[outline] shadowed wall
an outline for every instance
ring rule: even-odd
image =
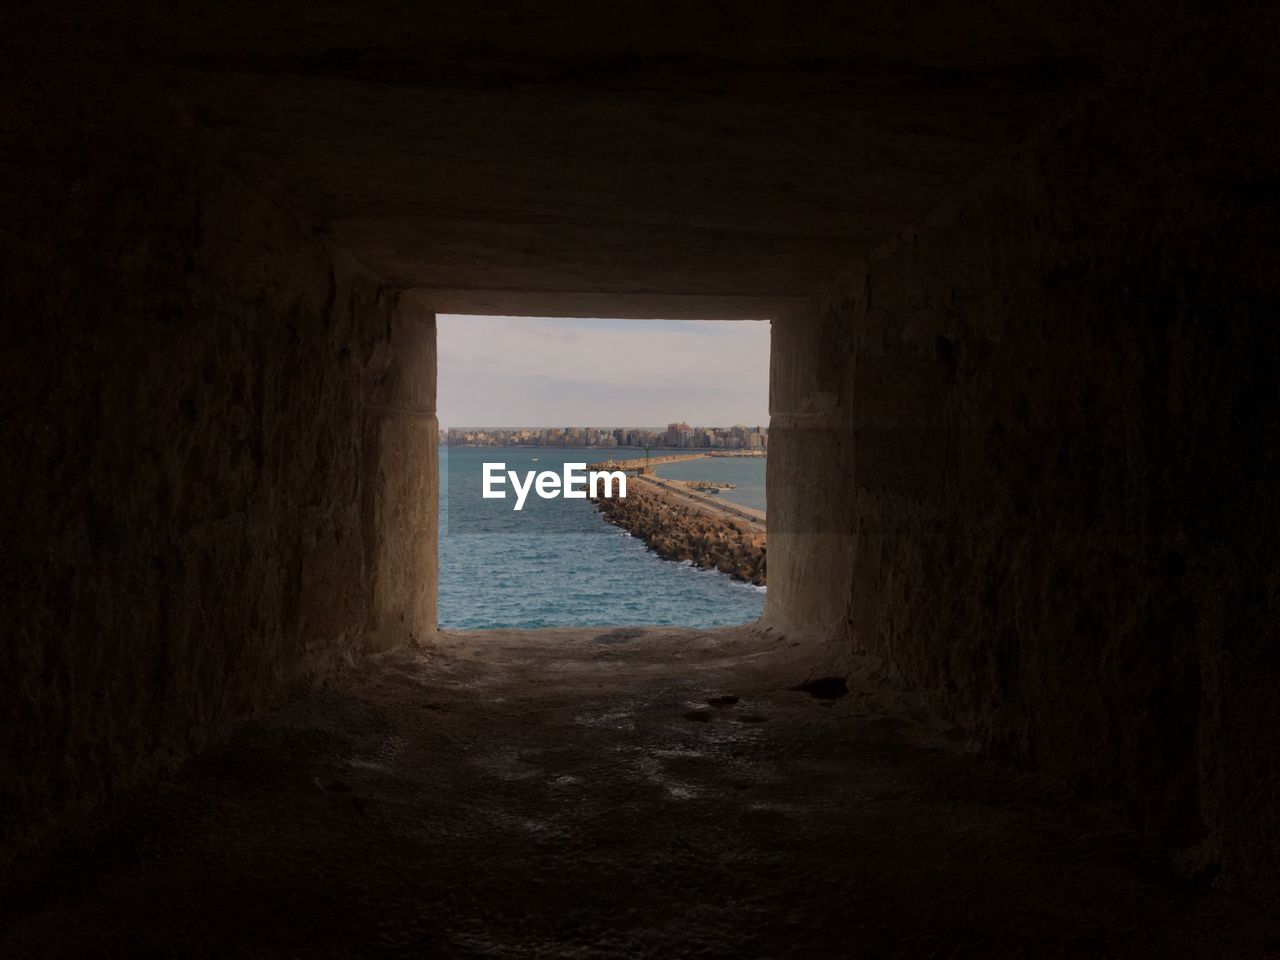
[[[244,714],[300,684],[331,672],[357,652],[426,636],[434,630],[435,509],[434,320],[428,312],[398,306],[399,297],[347,256],[332,251],[227,169],[216,152],[161,100],[98,76],[29,86],[7,137],[3,178],[4,342],[0,403],[6,412],[3,442],[5,639],[0,654],[0,820],[6,841],[44,814],[92,801],[172,764]]]
[[[821,626],[831,638],[879,656],[889,669],[974,729],[981,744],[1062,775],[1167,844],[1189,872],[1276,887],[1280,706],[1280,648],[1277,638],[1280,435],[1277,210],[1277,141],[1266,132],[1273,73],[1261,49],[1246,42],[1205,62],[1188,58],[1110,89],[855,268],[822,301],[775,324],[770,435],[770,620]],[[1205,72],[1225,78],[1206,87]]]
[[[1058,774],[1122,809],[1199,876],[1276,885],[1277,573],[1277,179],[1275,11],[1257,4],[1211,20],[1193,4],[1057,4],[997,10],[952,4],[707,4],[520,4],[359,10],[288,1],[182,10],[143,2],[86,14],[51,3],[31,13],[34,35],[0,30],[6,77],[20,80],[2,122],[3,355],[6,639],[0,657],[0,796],[6,828],[106,795],[200,746],[235,717],[340,667],[351,653],[428,638],[434,625],[436,471],[432,310],[775,317],[770,464],[769,619],[824,634],[833,658],[864,649],[974,729],[982,744]]]

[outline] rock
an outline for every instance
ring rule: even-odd
[[[719,570],[737,579],[759,585],[766,585],[764,535],[745,528],[735,522],[714,517],[685,506],[672,504],[662,495],[633,487],[625,499],[604,498],[594,501],[609,522],[618,525],[640,539],[663,558],[679,561],[689,561],[702,568]]]

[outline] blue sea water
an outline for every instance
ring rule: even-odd
[[[499,461],[522,475],[530,469],[560,471],[565,462],[592,462],[608,455],[603,449],[441,447],[439,621],[446,629],[482,629],[508,627],[664,625],[712,626],[747,623],[759,618],[763,610],[765,589],[737,581],[725,574],[659,558],[639,540],[604,521],[589,500],[541,499],[532,493],[519,514],[511,510],[514,499],[508,487],[508,500],[481,498],[482,463]],[[737,461],[710,459],[688,463],[705,469],[690,476],[700,479],[731,479],[743,490],[758,482],[762,508],[764,460]],[[735,470],[748,463],[756,470],[755,478],[743,470],[740,478],[714,475],[707,465],[733,464]],[[629,456],[632,451],[618,450],[617,456]]]

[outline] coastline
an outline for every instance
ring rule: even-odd
[[[594,502],[607,521],[628,531],[664,559],[690,562],[699,567],[719,570],[739,580],[759,586],[767,586],[766,538],[762,513],[758,519],[728,515],[751,508],[702,502],[690,491],[675,491],[647,476],[630,478],[631,487],[626,498],[593,498]]]

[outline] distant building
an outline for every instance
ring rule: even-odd
[[[692,427],[683,421],[668,424],[665,430],[612,427],[507,428],[493,427],[440,429],[439,442],[457,446],[500,447],[515,446],[632,448],[731,449],[746,449],[761,451],[767,449],[767,427],[748,428],[740,424],[728,429],[715,426]]]

